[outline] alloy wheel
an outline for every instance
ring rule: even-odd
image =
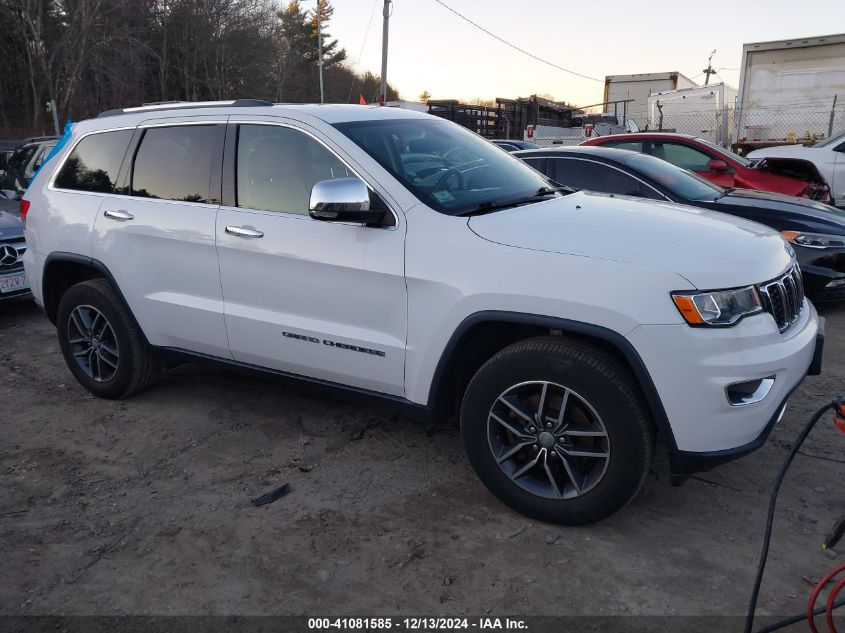
[[[564,386],[546,381],[529,381],[512,386],[497,398],[489,412],[487,428],[489,447],[499,467],[514,483],[532,494],[549,499],[569,499],[581,496],[596,486],[603,478],[610,460],[610,440],[603,421],[592,405],[584,397]]]
[[[116,373],[119,365],[119,349],[113,329],[104,315],[94,307],[87,305],[74,307],[68,320],[68,342],[75,361],[85,374],[97,382],[106,382],[112,379]]]

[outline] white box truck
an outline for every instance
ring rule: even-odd
[[[845,34],[745,44],[743,48],[735,130],[736,148],[743,154],[754,149],[793,142],[810,142],[825,138],[845,128]]]
[[[670,131],[697,136],[716,144],[727,147],[733,140],[730,134],[730,125],[737,94],[736,89],[724,83],[717,83],[703,86],[683,88],[669,91],[652,93],[648,98],[649,129],[660,131]]]
[[[677,71],[633,74],[625,75],[610,75],[605,77],[604,98],[604,103],[633,100],[626,104],[626,110],[624,114],[637,120],[643,128],[648,114],[648,98],[650,94],[698,86],[693,81]]]

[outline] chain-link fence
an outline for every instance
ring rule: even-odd
[[[673,132],[696,136],[725,147],[737,146],[743,152],[759,147],[791,143],[803,143],[826,139],[845,130],[845,104],[844,100],[833,107],[821,109],[817,106],[809,109],[798,107],[733,107],[715,110],[677,113],[664,111],[661,115],[650,116],[645,113],[631,113],[627,116],[640,130]],[[551,126],[537,126],[532,141],[543,147],[576,145],[594,136],[623,133],[631,130],[631,125],[615,125],[607,123],[596,123],[596,125],[573,128],[563,128]]]

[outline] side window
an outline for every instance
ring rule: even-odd
[[[643,141],[613,141],[602,143],[600,146],[633,151],[641,153],[643,152]]]
[[[131,185],[131,195],[135,196],[189,202],[208,203],[209,199],[212,162],[217,155],[219,132],[215,125],[191,125],[183,126],[152,128],[146,130],[135,157]]]
[[[26,166],[30,161],[38,147],[36,145],[32,145],[17,151],[12,161],[12,165],[16,170]]]
[[[279,126],[245,124],[238,127],[236,197],[238,207],[302,214],[308,214],[311,189],[317,181],[355,176],[330,151],[306,134],[290,128]]]
[[[541,157],[535,158],[526,158],[522,159],[524,163],[537,170],[553,178],[553,174],[547,174],[546,165],[546,159]]]
[[[555,181],[580,189],[605,193],[662,199],[657,193],[646,187],[638,180],[618,170],[608,166],[592,162],[575,159],[563,159],[559,158],[551,161],[555,164],[553,168]]]
[[[33,170],[34,172],[39,170],[53,150],[55,146],[55,143],[44,145],[39,155],[33,165]]]
[[[688,146],[675,143],[652,141],[652,147],[651,154],[666,161],[675,165],[691,171],[709,171],[708,163],[712,159],[709,155]]]
[[[595,162],[566,158],[551,158],[547,160],[550,165],[546,171],[548,175],[561,184],[580,189],[599,192],[608,192],[604,180],[603,166]]]
[[[96,133],[83,138],[75,147],[63,165],[56,178],[53,186],[63,189],[107,193],[113,193],[117,176],[132,134],[132,130],[121,130],[110,132]]]

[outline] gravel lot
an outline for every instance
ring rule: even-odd
[[[73,381],[61,358],[53,326],[29,300],[0,305],[0,391],[2,398],[0,472],[0,605],[4,614],[362,614],[588,614],[711,615],[744,613],[757,560],[769,487],[794,435],[814,409],[845,391],[845,308],[828,309],[825,374],[805,381],[767,445],[756,453],[673,489],[659,467],[641,496],[622,513],[598,525],[565,529],[528,520],[503,507],[480,485],[464,459],[457,430],[451,425],[432,427],[382,405],[349,401],[289,382],[202,365],[184,365],[167,373],[156,387],[128,401],[96,400]],[[843,508],[842,463],[845,438],[827,422],[810,439],[789,476],[778,509],[773,550],[761,598],[762,613],[801,613],[813,579],[838,561],[818,547]],[[268,506],[252,507],[249,500],[288,482],[291,493]]]

